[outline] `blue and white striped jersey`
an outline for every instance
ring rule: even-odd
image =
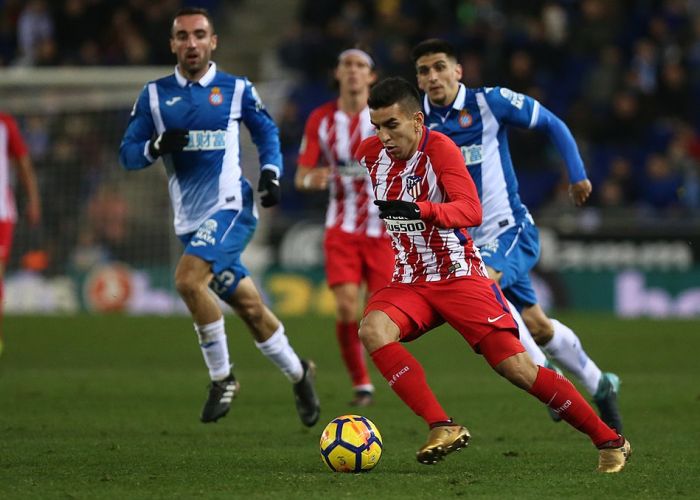
[[[224,209],[240,210],[242,205],[242,183],[247,181],[243,178],[240,162],[240,121],[246,125],[257,148],[262,169],[273,169],[279,177],[283,172],[278,128],[265,109],[253,85],[245,78],[218,71],[215,64],[211,63],[209,70],[198,82],[190,82],[181,75],[176,67],[174,74],[147,83],[136,102],[120,147],[120,161],[127,170],[146,168],[154,162],[148,151],[149,142],[166,129],[185,129],[189,131],[189,142],[183,151],[163,156],[169,182],[169,191],[174,214],[175,233],[181,235],[194,231],[215,212]]]
[[[461,84],[453,105],[446,109],[433,106],[426,95],[423,100],[427,126],[448,135],[460,148],[466,165],[476,185],[483,211],[483,223],[478,227],[469,229],[476,246],[481,246],[494,240],[509,228],[531,218],[518,193],[518,185],[509,150],[507,135],[507,126],[541,129],[548,133],[564,158],[572,184],[586,178],[585,169],[572,135],[564,123],[533,98],[502,87],[484,88],[468,88]]]

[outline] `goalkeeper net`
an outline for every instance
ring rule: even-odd
[[[0,79],[0,109],[15,116],[30,150],[37,174],[43,206],[43,220],[40,228],[29,228],[23,219],[23,188],[14,186],[20,215],[15,231],[15,237],[5,282],[5,309],[7,313],[98,311],[127,311],[137,313],[184,311],[184,306],[175,294],[172,281],[173,269],[182,248],[173,233],[166,176],[161,164],[136,172],[128,172],[119,165],[118,149],[133,104],[145,82],[172,72],[172,67],[144,68],[38,68],[5,70]]]

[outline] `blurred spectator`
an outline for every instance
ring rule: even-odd
[[[643,192],[645,203],[655,209],[660,210],[678,207],[679,202],[678,193],[681,184],[681,179],[679,173],[674,171],[668,158],[659,154],[651,154],[648,159],[645,168],[645,176],[643,180]]]
[[[285,36],[279,50],[281,63],[300,71],[298,82],[289,98],[298,110],[297,117],[302,122],[322,91],[320,87],[328,80],[328,70],[336,63],[322,49],[333,49],[341,39],[370,45],[381,76],[398,75],[414,81],[415,71],[408,55],[412,46],[422,39],[436,36],[450,41],[460,50],[464,79],[470,86],[488,86],[500,80],[515,91],[526,92],[563,117],[571,126],[586,155],[586,166],[594,184],[595,202],[602,207],[653,207],[654,211],[680,206],[698,211],[698,160],[687,153],[688,136],[698,138],[700,97],[700,3],[677,0],[658,0],[647,2],[604,0],[521,2],[514,0],[459,0],[427,1],[381,0],[376,2],[303,0],[298,15],[298,22]],[[560,169],[551,155],[552,145],[524,133],[510,133],[511,151],[521,167],[518,173],[528,205],[535,210],[557,199]],[[680,119],[686,131],[679,136],[675,129]],[[299,128],[286,117],[282,128]]]
[[[55,52],[53,39],[54,31],[54,24],[46,2],[43,0],[30,0],[22,10],[17,21],[17,32],[20,64],[25,65],[32,65],[47,60],[46,58]]]
[[[168,37],[170,16],[181,7],[186,4],[208,7],[214,15],[219,5],[219,0],[195,0],[191,1],[175,0],[132,0],[121,2],[110,0],[66,0],[50,2],[45,0],[6,0],[0,3],[0,66],[13,65],[86,65],[169,64],[171,59],[167,45],[161,43],[163,37]]]

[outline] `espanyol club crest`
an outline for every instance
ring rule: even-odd
[[[421,192],[421,185],[422,177],[417,175],[411,175],[406,178],[407,191],[415,200],[420,196]]]
[[[462,109],[460,112],[458,120],[461,127],[463,128],[467,128],[472,124],[473,120],[472,116],[469,113],[467,109]]]
[[[209,101],[211,105],[216,106],[217,106],[223,103],[223,96],[219,87],[213,87],[209,96]]]

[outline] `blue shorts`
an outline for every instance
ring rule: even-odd
[[[178,236],[186,247],[183,253],[196,256],[210,263],[214,276],[209,286],[219,297],[225,300],[233,293],[241,279],[251,274],[241,261],[241,255],[254,233],[257,223],[257,217],[254,209],[252,191],[248,183],[243,183],[243,207],[240,211],[232,210],[222,210],[214,214],[200,225],[197,231]]]
[[[529,275],[539,259],[540,251],[539,232],[533,224],[526,220],[517,225],[510,228],[495,240],[478,248],[486,265],[502,273],[500,284],[505,296],[519,310],[537,303],[537,299]]]

